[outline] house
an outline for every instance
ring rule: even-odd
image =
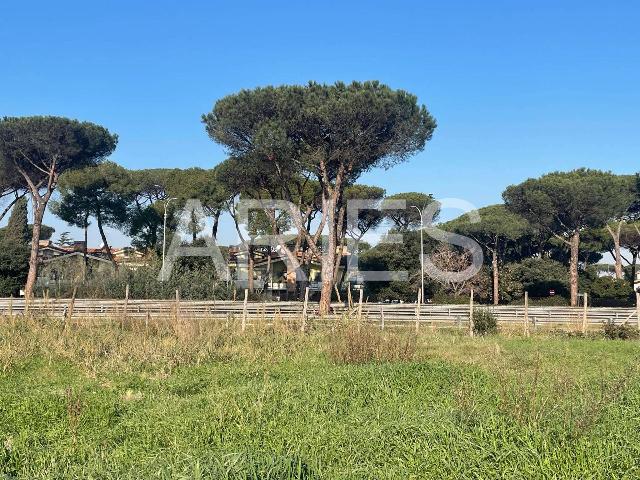
[[[605,277],[616,278],[615,270],[615,266],[614,265],[606,264],[595,264],[594,266],[597,271],[598,278],[599,277]]]
[[[254,253],[254,265],[253,269],[254,287],[256,291],[268,293],[278,299],[288,299],[296,294],[296,272],[289,269],[287,256],[278,248],[268,252],[258,248]],[[229,247],[229,261],[228,265],[232,278],[238,283],[246,284],[246,279],[248,275],[248,251],[240,246]],[[310,260],[308,267],[308,276],[310,292],[319,292],[321,288],[321,261],[315,254]],[[348,254],[345,249],[338,270],[338,284],[342,281],[345,273]],[[304,254],[301,250],[295,253],[299,264],[303,265]]]
[[[114,266],[110,260],[90,254],[86,255],[86,264],[84,252],[72,251],[65,254],[59,255],[54,255],[48,258],[43,258],[39,265],[38,275],[36,285],[42,288],[54,288],[68,285],[72,285],[83,281],[88,275],[105,274],[111,274],[114,270]]]
[[[39,262],[38,277],[36,283],[39,288],[53,288],[80,282],[88,276],[98,274],[112,274],[115,269],[106,251],[102,248],[87,248],[85,257],[85,243],[77,240],[70,245],[56,245],[50,240],[41,240],[38,256]],[[117,264],[134,269],[147,264],[146,255],[130,247],[123,248],[111,248],[111,252]]]

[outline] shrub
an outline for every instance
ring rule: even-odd
[[[558,295],[550,296],[537,298],[529,296],[529,306],[569,306],[570,304],[569,299],[565,297]],[[524,298],[519,298],[519,299],[509,303],[512,305],[524,305]]]
[[[474,334],[479,335],[493,334],[497,333],[497,320],[494,314],[490,311],[486,309],[478,309],[473,312],[474,329]]]
[[[616,279],[609,277],[599,277],[592,282],[589,289],[591,294],[592,300],[594,306],[629,306],[633,304],[632,300],[634,293],[628,281],[624,279]]]
[[[501,297],[508,301],[512,301],[521,298],[524,291],[528,291],[530,297],[549,297],[549,290],[555,290],[555,298],[562,297],[568,297],[569,291],[567,280],[568,270],[562,263],[548,258],[528,258],[519,263],[508,264],[503,271],[501,286]]]
[[[609,322],[605,323],[603,329],[605,337],[612,340],[632,340],[640,338],[640,331],[636,328],[630,325],[626,324],[616,324],[610,320]]]
[[[415,357],[416,347],[416,336],[403,332],[383,332],[372,326],[362,326],[361,328],[352,325],[338,330],[331,340],[329,351],[330,358],[336,363],[355,364],[375,362],[410,361]]]

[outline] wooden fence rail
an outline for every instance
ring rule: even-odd
[[[304,311],[304,302],[256,302],[230,301],[192,301],[180,300],[177,307],[177,300],[139,300],[131,299],[113,300],[91,299],[36,299],[26,304],[24,299],[1,298],[0,303],[0,315],[22,315],[27,311],[32,314],[42,314],[65,317],[69,319],[96,319],[114,317],[166,319],[174,318],[179,313],[181,319],[242,319],[245,314],[248,321],[269,319],[277,315],[284,319],[301,319]],[[332,314],[323,318],[329,320],[350,316],[354,319],[360,317],[362,321],[395,326],[404,324],[441,326],[452,325],[467,325],[470,305],[397,304],[363,303],[359,315],[357,303],[350,311],[346,304],[332,304]],[[539,325],[582,325],[584,318],[584,309],[580,307],[527,307],[528,325],[533,328]],[[586,321],[590,326],[606,322],[640,324],[636,308],[587,308]],[[499,323],[523,323],[525,319],[525,306],[488,306],[476,305],[476,309],[486,308],[495,314]],[[307,307],[306,319],[318,319],[318,305],[310,303]]]

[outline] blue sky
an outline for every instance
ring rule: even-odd
[[[640,2],[541,1],[431,2],[426,1],[362,2],[155,2],[52,2],[6,1],[0,7],[0,115],[62,115],[103,124],[121,137],[113,159],[128,168],[212,166],[226,158],[223,150],[207,138],[199,118],[220,98],[241,89],[263,85],[376,79],[416,94],[438,120],[439,126],[426,150],[393,170],[368,172],[361,181],[383,185],[389,192],[424,191],[440,197],[459,197],[481,206],[500,201],[505,186],[553,170],[566,170],[583,166],[630,174],[639,169],[640,53]],[[49,216],[46,221],[60,231],[72,229]],[[122,235],[116,235],[115,245],[126,242]],[[97,232],[90,232],[93,245],[98,243]]]

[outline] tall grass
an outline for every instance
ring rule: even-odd
[[[384,330],[348,323],[303,334],[295,323],[276,321],[273,325],[257,324],[241,333],[235,323],[114,321],[95,326],[88,322],[63,325],[59,320],[46,318],[0,319],[0,477],[13,478],[191,478],[251,479],[544,478],[637,478],[640,471],[640,370],[638,341],[614,342],[595,338],[496,336],[470,338],[456,332],[423,332]]]

